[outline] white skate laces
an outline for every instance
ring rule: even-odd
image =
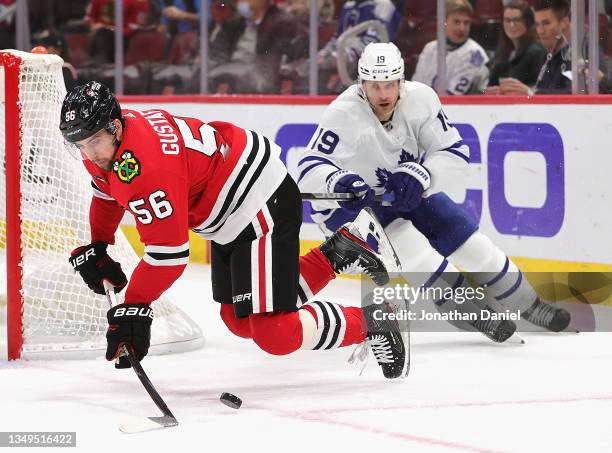
[[[392,363],[394,362],[392,349],[387,339],[384,335],[374,335],[370,338],[366,338],[363,342],[356,345],[347,362],[352,365],[357,365],[361,363],[362,365],[359,375],[361,375],[366,367],[369,355],[368,352],[368,345],[370,348],[375,358],[379,364],[386,363]]]
[[[378,363],[394,363],[394,359],[392,350],[388,340],[385,336],[381,335],[373,335],[370,339],[366,340],[371,348],[374,355]]]
[[[367,268],[362,265],[362,257],[358,257],[357,259],[352,262],[347,264],[339,269],[339,273],[346,274],[360,274],[365,273],[371,277],[371,273]]]

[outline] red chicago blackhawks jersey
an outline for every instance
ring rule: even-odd
[[[134,215],[141,240],[145,245],[145,255],[132,274],[126,293],[126,303],[152,303],[179,277],[188,261],[189,252],[188,233],[191,229],[205,238],[223,244],[231,241],[249,224],[286,176],[287,171],[280,159],[280,147],[263,136],[226,122],[205,123],[197,119],[174,116],[162,110],[137,111],[124,109],[125,130],[111,170],[107,173],[88,160],[83,161],[92,178],[93,195],[90,210],[90,220],[92,241],[114,242],[114,234],[126,209]]]

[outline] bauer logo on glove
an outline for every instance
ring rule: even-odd
[[[115,292],[120,292],[127,284],[127,278],[121,268],[120,264],[112,259],[107,253],[107,244],[102,242],[95,242],[85,246],[79,247],[72,251],[69,261],[73,267],[75,271],[79,273],[89,288],[97,294],[104,295],[103,281],[108,280],[115,288]]]
[[[154,317],[152,308],[147,304],[127,304],[123,303],[113,307],[107,312],[107,318],[109,325],[106,335],[107,343],[106,359],[110,361],[114,359],[120,355],[122,346],[127,345],[134,353],[136,358],[140,361],[143,357],[147,355],[150,344],[151,333],[150,329]]]

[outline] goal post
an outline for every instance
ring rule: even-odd
[[[100,356],[106,345],[105,335],[107,303],[105,297],[94,294],[73,270],[68,261],[70,250],[90,242],[89,209],[92,194],[89,176],[80,161],[76,160],[66,148],[58,127],[62,102],[66,93],[62,73],[63,61],[58,56],[5,50],[0,52],[0,156],[5,165],[0,174],[0,324],[5,323],[7,336],[6,354],[9,359],[28,358],[82,358]],[[153,303],[155,317],[152,328],[151,353],[165,353],[196,349],[204,343],[200,327],[166,297],[162,297]],[[140,260],[123,234],[118,229],[114,245],[109,246],[109,255],[119,262],[129,277]]]

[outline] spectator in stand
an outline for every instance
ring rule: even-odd
[[[310,10],[310,0],[287,0],[281,4],[277,4],[280,8],[293,15],[303,16],[305,20],[309,20]],[[332,0],[317,0],[317,8],[319,16],[319,23],[328,23],[333,19],[334,9],[334,4]]]
[[[340,81],[336,72],[338,53],[338,38],[348,30],[360,24],[371,20],[378,21],[387,29],[388,40],[392,41],[396,38],[401,20],[401,9],[392,0],[349,0],[344,3],[339,17],[337,29],[333,36],[318,53],[318,63],[322,89],[323,93],[339,93],[346,88]],[[382,42],[381,37],[376,29],[370,28],[357,35],[352,37],[346,42],[346,46],[341,50],[348,65],[354,72],[359,58],[366,45],[372,42]]]
[[[154,92],[160,92],[165,95],[174,94],[195,93],[199,92],[200,84],[200,67],[199,40],[196,32],[188,32],[178,33],[173,42],[168,58],[168,64],[164,66],[154,74]],[[212,0],[210,5],[212,22],[209,28],[208,51],[208,70],[229,62],[233,51],[244,27],[243,20],[236,10],[235,0]]]
[[[211,69],[225,63],[229,62],[238,40],[243,32],[244,22],[238,12],[237,13],[235,0],[213,0],[211,6],[211,12],[213,21],[209,35],[209,69]]]
[[[308,30],[303,23],[296,19],[267,0],[238,0],[237,11],[242,17],[239,36],[231,52],[230,61],[211,70],[209,76],[213,89],[219,93],[279,93],[282,80],[279,72],[281,61],[293,61],[306,56],[308,49]]]
[[[115,3],[114,0],[91,0],[86,13],[85,21],[89,25],[91,34],[89,51],[94,64],[99,64],[110,63],[114,61],[114,22],[115,18],[114,7]],[[146,24],[148,19],[150,8],[149,0],[123,0],[123,23],[124,46],[126,47],[129,40],[137,31],[142,29]]]
[[[466,0],[446,0],[446,20],[445,27],[447,39],[446,44],[446,60],[447,82],[446,93],[450,95],[479,94],[483,93],[488,84],[488,69],[486,65],[489,59],[484,49],[475,41],[469,38],[473,13],[473,6]],[[437,77],[437,41],[435,40],[426,44],[418,60],[416,70],[411,80],[421,82],[435,89]]]
[[[201,0],[157,0],[158,6],[161,12],[160,23],[157,31],[168,32],[173,36],[178,33],[199,32],[199,17],[201,5]]]
[[[567,0],[539,0],[534,7],[536,31],[540,42],[547,51],[545,61],[539,72],[534,88],[514,78],[505,79],[500,84],[500,94],[517,95],[550,94],[571,94],[571,60],[569,40],[570,26],[570,6]]]
[[[57,32],[64,34],[71,32],[86,32],[84,17],[90,0],[27,0],[28,7],[29,25],[32,41],[36,41],[48,36],[50,32]]]
[[[546,49],[537,41],[534,23],[534,15],[530,5],[523,0],[512,0],[504,5],[502,16],[503,27],[500,34],[489,78],[489,86],[486,91],[487,94],[502,94],[499,87],[500,79],[513,78],[529,86],[534,86],[537,80],[540,69],[546,58]]]

